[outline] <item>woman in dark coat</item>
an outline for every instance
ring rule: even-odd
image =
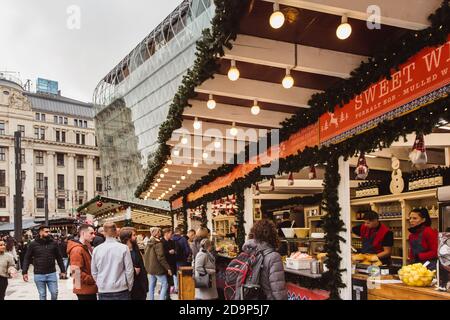
[[[136,229],[131,227],[125,227],[120,230],[120,235],[119,235],[121,242],[129,247],[135,272],[134,273],[134,280],[133,287],[131,293],[131,300],[146,300],[147,292],[148,294],[149,285],[147,276],[147,272],[144,265],[143,259],[136,240]]]

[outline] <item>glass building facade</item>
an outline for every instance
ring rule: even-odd
[[[134,198],[134,191],[142,180],[148,163],[158,146],[157,141],[160,124],[166,120],[170,105],[187,69],[193,65],[195,58],[196,42],[201,36],[204,29],[210,27],[215,8],[212,0],[185,0],[153,31],[110,72],[100,81],[95,90],[93,99],[96,113],[97,140],[101,156],[102,169],[110,184],[109,196],[141,202]],[[158,206],[157,204],[147,200],[148,204]],[[159,206],[169,206],[159,202]]]

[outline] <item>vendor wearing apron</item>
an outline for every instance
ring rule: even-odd
[[[409,216],[410,227],[409,230],[410,233],[409,238],[409,263],[424,263],[429,261],[427,268],[434,271],[436,268],[438,248],[438,233],[435,229],[431,228],[431,219],[427,209],[421,208],[419,209],[413,209]]]
[[[389,265],[391,261],[391,255],[394,239],[392,231],[385,225],[379,222],[378,214],[374,211],[369,211],[364,214],[363,219],[365,223],[352,228],[353,233],[361,237],[362,241],[362,246],[361,253],[372,254],[376,254],[380,260],[385,265]]]

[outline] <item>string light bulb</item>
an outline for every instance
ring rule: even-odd
[[[159,177],[157,180],[158,183],[162,181],[161,180]]]
[[[336,30],[336,34],[338,38],[338,39],[343,40],[347,39],[351,34],[352,33],[352,29],[351,25],[347,22],[347,15],[343,15],[341,19],[341,23]]]
[[[178,157],[180,155],[180,151],[177,149],[175,149],[173,153],[174,155],[174,156]]]
[[[207,159],[209,156],[207,152],[205,150],[202,155],[203,159]]]
[[[176,180],[176,184],[180,184],[182,182],[180,180]]]
[[[168,165],[172,165],[173,163],[173,162],[170,158],[167,162]]]
[[[288,68],[286,68],[286,74],[282,81],[282,85],[285,89],[289,89],[293,87],[294,85],[294,80],[290,73],[290,69]]]
[[[260,108],[258,104],[258,102],[255,98],[252,108],[251,106],[251,113],[254,115],[258,115],[260,112]]]
[[[192,170],[190,169],[188,169],[187,172],[188,175],[191,175],[192,174]]]
[[[181,176],[181,180],[185,180],[187,178],[184,176],[185,175]]]
[[[198,119],[196,116],[193,124],[193,126],[195,130],[199,130],[201,128],[202,124],[202,122],[198,120]]]
[[[214,143],[214,147],[217,149],[221,148],[221,141],[220,143],[219,139],[216,139]]]
[[[228,76],[229,80],[233,81],[237,81],[239,79],[240,75],[240,73],[237,67],[236,66],[236,62],[235,60],[231,60],[231,66],[228,72]]]
[[[181,142],[184,146],[185,145],[188,143],[188,140],[186,136],[184,134],[181,140]]]
[[[280,7],[278,1],[275,1],[273,7],[273,13],[271,14],[269,22],[271,27],[274,29],[278,29],[282,27],[283,26],[285,22],[285,18],[284,14],[280,11]]]
[[[212,94],[209,94],[209,100],[207,101],[207,105],[208,109],[212,110],[215,109],[216,105],[216,101],[214,99]]]
[[[162,173],[160,174],[160,178],[164,178],[165,175]]]
[[[233,136],[237,136],[238,131],[236,127],[235,126],[235,122],[232,123],[232,128],[230,130],[230,134]]]

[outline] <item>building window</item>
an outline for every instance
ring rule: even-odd
[[[80,144],[80,134],[78,133],[76,133],[76,144]]]
[[[80,191],[84,191],[84,177],[82,176],[77,176],[77,190]]]
[[[74,126],[76,126],[77,128],[78,124],[78,120],[76,119],[74,119]]]
[[[87,144],[85,142],[85,134],[81,134],[81,144],[83,145]]]
[[[82,156],[77,156],[77,168],[79,169],[83,169],[84,167],[84,157]]]
[[[6,157],[6,147],[0,147],[0,161],[5,161]]]
[[[76,136],[76,144],[85,145],[85,134],[83,134],[77,133]]]
[[[65,201],[64,197],[63,199],[58,198],[57,203],[57,208],[61,210],[61,209],[65,209]]]
[[[58,130],[55,131],[56,141],[59,142],[60,142],[61,137],[60,136],[60,131]]]
[[[65,144],[66,140],[66,133],[67,132],[63,131],[61,133],[61,142],[64,142]]]
[[[84,201],[83,198],[80,198],[78,202],[79,205],[83,205]]]
[[[0,208],[4,209],[5,207],[6,209],[6,198],[5,196],[1,196],[0,199]]]
[[[57,124],[58,122],[58,116],[54,116],[54,123]]]
[[[102,192],[103,189],[102,184],[102,178],[100,177],[96,177],[96,191],[98,192]]]
[[[6,170],[0,170],[0,187],[5,187],[6,185]]]
[[[21,131],[21,137],[25,137],[25,126],[23,125],[18,125],[18,129],[17,129],[20,133]]]
[[[59,124],[63,124],[63,117],[61,116],[59,116]]]
[[[4,122],[0,122],[0,135],[5,135],[5,124]]]
[[[44,152],[42,151],[36,151],[36,156],[35,154],[36,160],[36,164],[39,165],[43,165],[44,163]]]
[[[64,175],[62,174],[58,174],[57,177],[57,187],[59,191],[65,190],[65,184]]]
[[[87,121],[82,122],[84,123],[84,128],[87,128]]]
[[[35,127],[35,139],[44,140],[45,140],[45,129],[44,127],[38,128],[40,127]]]
[[[96,170],[101,170],[100,164],[100,160],[99,157],[97,157],[95,158],[96,166]]]
[[[36,208],[39,209],[44,209],[44,198],[36,198]]]
[[[68,125],[68,118],[66,117],[64,117],[64,125]]]
[[[36,173],[36,188],[39,190],[43,190],[44,188],[44,174],[42,173]]]
[[[22,148],[20,149],[21,153],[21,163],[25,163],[25,149]]]
[[[57,166],[64,166],[64,154],[62,153],[58,153],[56,154],[57,160]]]
[[[36,119],[37,121],[41,121],[45,122],[46,120],[46,115],[42,113],[36,113]]]
[[[24,188],[26,179],[26,173],[25,171],[21,171],[21,178],[22,186],[21,191],[24,192]]]

